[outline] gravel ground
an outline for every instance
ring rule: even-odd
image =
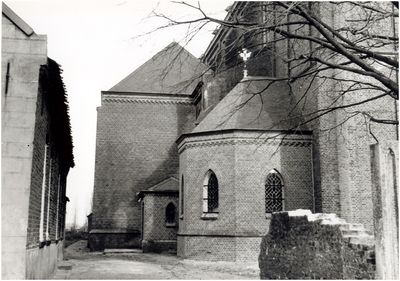
[[[171,254],[130,253],[106,254],[102,252],[90,252],[86,246],[87,242],[85,239],[77,242],[65,249],[64,259],[73,265],[71,270],[63,277],[54,279],[71,279],[75,280],[104,279],[114,280],[131,279],[156,279],[160,280],[175,279],[182,279],[233,280],[237,279],[246,280],[254,280],[259,279],[259,269],[257,263],[213,262],[198,261],[183,259]]]

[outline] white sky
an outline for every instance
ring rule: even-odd
[[[97,116],[96,109],[100,104],[100,92],[108,90],[173,41],[179,42],[184,45],[183,39],[187,30],[187,26],[164,29],[148,36],[137,38],[137,36],[163,25],[165,21],[158,18],[147,18],[151,11],[156,8],[156,11],[176,17],[198,15],[193,9],[185,8],[181,5],[165,1],[160,2],[152,1],[118,1],[114,0],[100,1],[87,1],[4,1],[7,5],[39,34],[48,35],[48,57],[56,61],[62,66],[63,72],[62,77],[67,88],[74,146],[75,166],[70,172],[68,177],[67,194],[70,200],[67,211],[67,223],[74,222],[74,214],[76,209],[76,223],[82,226],[91,210],[91,199],[93,191],[95,152],[96,120]],[[205,51],[212,37],[211,32],[216,26],[210,26],[195,40],[190,42],[185,48],[198,58]],[[214,17],[224,18],[226,7],[230,5],[232,1],[214,1],[201,1],[202,8]],[[197,2],[190,2],[196,6]]]

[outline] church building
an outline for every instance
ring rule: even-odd
[[[357,116],[342,123],[343,112],[338,110],[309,121],[312,112],[318,112],[336,98],[337,88],[328,82],[310,90],[302,80],[278,79],[304,70],[303,66],[295,68],[288,63],[290,55],[287,40],[279,40],[276,34],[247,34],[241,29],[221,25],[201,59],[197,59],[176,42],[172,43],[108,91],[102,91],[102,104],[98,111],[95,179],[93,207],[93,228],[90,233],[91,250],[101,250],[105,248],[141,248],[145,252],[176,251],[178,256],[191,259],[217,261],[243,261],[256,260],[260,250],[261,237],[268,232],[272,212],[306,209],[316,212],[335,213],[349,222],[362,223],[368,229],[372,229],[372,210],[371,169],[369,159],[369,145],[375,143],[374,137],[365,130],[363,117]],[[272,17],[273,13],[260,9],[260,2],[235,2],[228,10],[225,22],[233,19],[256,20]],[[393,119],[397,108],[391,99],[381,99],[374,104],[359,108]],[[373,130],[379,140],[396,139],[396,126],[374,125]],[[307,53],[313,45],[292,47]],[[307,100],[302,97],[305,89],[311,91]],[[307,36],[313,36],[313,30],[309,28]],[[333,8],[329,4],[318,9]]]

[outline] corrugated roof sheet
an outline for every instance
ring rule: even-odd
[[[110,89],[110,91],[125,92],[148,93],[178,94],[191,95],[199,80],[200,75],[207,70],[207,66],[203,64],[191,54],[177,43],[173,42],[133,72],[120,82]]]
[[[295,106],[296,102],[290,93],[290,89],[286,81],[275,81],[264,79],[258,79],[252,80],[250,77],[248,80],[238,83],[227,96],[218,103],[214,108],[191,133],[207,132],[212,131],[234,129],[271,130],[293,130],[308,131],[307,125],[301,125],[304,119],[299,108]]]

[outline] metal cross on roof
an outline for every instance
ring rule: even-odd
[[[238,54],[242,57],[242,58],[245,63],[246,63],[246,62],[251,55],[251,51],[250,53],[246,48],[243,48],[241,53]]]
[[[247,77],[248,72],[247,71],[247,65],[246,63],[249,58],[250,58],[251,54],[251,52],[250,52],[245,48],[243,48],[241,53],[239,53],[240,57],[243,59],[244,63],[244,77]]]

